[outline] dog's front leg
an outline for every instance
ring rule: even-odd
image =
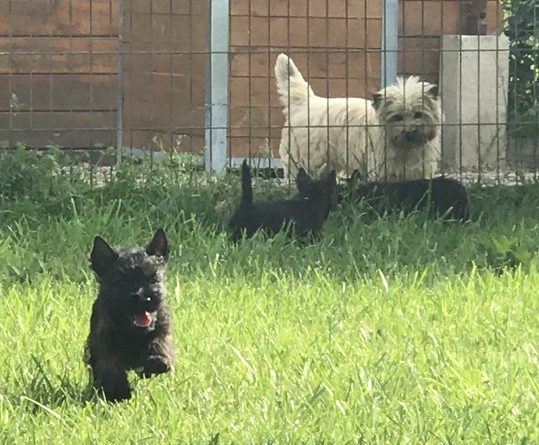
[[[170,371],[172,367],[174,356],[174,349],[171,334],[155,338],[148,346],[148,354],[144,362],[144,364],[141,370],[136,373],[143,378],[148,378],[154,375],[165,373]]]
[[[131,399],[131,389],[128,382],[126,369],[116,362],[104,359],[102,360],[97,360],[95,364],[92,366],[93,386],[96,390],[104,395],[105,399],[112,402],[116,402]]]

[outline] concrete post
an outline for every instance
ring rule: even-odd
[[[443,169],[450,172],[495,170],[505,167],[507,148],[506,132],[509,66],[509,39],[503,35],[470,36],[466,35],[442,35],[441,40],[440,81],[442,102],[445,119],[442,131],[443,139]]]

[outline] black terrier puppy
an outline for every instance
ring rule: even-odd
[[[430,214],[463,221],[469,220],[470,215],[468,195],[464,186],[457,180],[441,176],[431,180],[427,179],[410,180],[399,182],[374,182],[360,183],[359,173],[354,171],[344,188],[339,189],[339,201],[350,200],[356,201],[364,199],[373,207],[380,211],[403,211],[408,212],[418,209],[426,208],[430,210]]]
[[[93,387],[104,394],[105,398],[110,401],[126,400],[132,396],[127,377],[127,370],[135,370],[139,376],[146,377],[167,372],[171,369],[174,356],[174,349],[171,336],[171,323],[169,311],[164,301],[166,292],[164,280],[165,266],[168,257],[169,247],[164,231],[159,228],[150,243],[144,248],[131,248],[116,250],[109,246],[105,240],[98,236],[95,237],[90,259],[92,268],[96,275],[99,283],[99,292],[92,309],[90,332],[86,347],[86,361],[91,369]]]
[[[252,236],[256,231],[260,229],[271,235],[276,233],[289,224],[293,224],[295,235],[301,238],[309,234],[318,234],[333,205],[333,198],[336,186],[336,178],[335,171],[331,171],[327,176],[319,180],[313,180],[303,169],[299,170],[296,180],[299,197],[289,200],[253,202],[253,196],[250,169],[245,159],[242,165],[242,195],[240,205],[231,218],[229,224],[232,239],[236,241],[241,238],[243,232],[248,237]]]

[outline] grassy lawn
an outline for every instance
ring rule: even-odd
[[[237,176],[214,181],[201,174],[182,173],[159,166],[127,167],[102,187],[90,188],[74,173],[62,176],[50,173],[58,167],[53,158],[42,160],[23,154],[14,160],[1,159],[0,198],[0,444],[252,443],[399,444],[539,444],[539,225],[539,184],[471,190],[473,221],[465,224],[430,221],[423,214],[383,217],[361,207],[342,207],[332,214],[319,242],[304,247],[279,236],[270,241],[258,237],[235,246],[230,243],[222,229],[240,191]],[[130,402],[113,405],[87,397],[88,374],[81,357],[97,287],[87,262],[93,236],[99,233],[116,246],[146,243],[159,226],[165,227],[172,248],[167,280],[179,357],[173,373],[144,381],[133,376],[134,396]],[[257,197],[268,192],[272,184],[260,180],[255,190]],[[287,193],[286,186],[273,193]]]

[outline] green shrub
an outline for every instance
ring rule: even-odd
[[[537,84],[539,83],[539,6],[535,0],[504,0],[504,4],[508,17],[505,31],[510,40],[509,96],[508,110],[511,133],[516,136],[531,137],[539,135],[539,108]]]

